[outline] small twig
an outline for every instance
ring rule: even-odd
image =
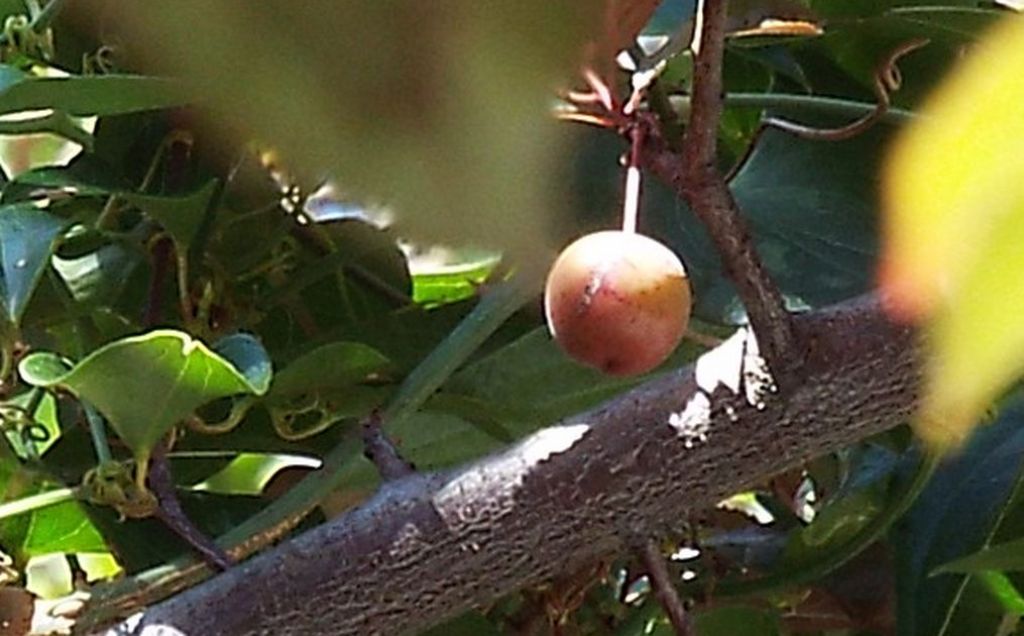
[[[234,563],[228,554],[209,537],[202,533],[186,515],[177,497],[168,459],[166,455],[167,449],[165,441],[155,448],[150,462],[147,477],[149,487],[156,496],[159,504],[157,515],[160,520],[189,544],[192,549],[209,565],[218,570],[226,570]]]
[[[669,170],[660,170],[677,188],[706,227],[720,254],[727,274],[734,284],[747,312],[761,351],[779,383],[783,383],[788,372],[802,364],[803,355],[796,341],[790,316],[786,310],[781,293],[762,263],[735,201],[717,166],[717,134],[723,106],[722,60],[724,51],[727,1],[705,3],[700,50],[695,59],[690,119],[684,142],[684,153],[680,164],[677,158]]]
[[[106,432],[106,425],[103,419],[91,404],[83,401],[82,406],[86,417],[98,464],[104,464],[113,460],[112,454]]]
[[[171,262],[172,240],[167,237],[158,237],[152,248],[152,274],[149,281],[147,297],[142,320],[144,328],[150,328],[159,324],[162,320],[163,291]]]
[[[404,459],[394,444],[382,429],[381,415],[375,411],[364,420],[363,431],[364,455],[374,464],[385,481],[390,481],[415,473],[415,468],[413,464]]]
[[[904,56],[923,47],[929,43],[928,39],[917,38],[904,43],[893,50],[876,70],[874,78],[874,90],[877,100],[874,110],[849,124],[836,128],[815,128],[777,117],[769,117],[763,120],[762,125],[777,128],[805,139],[827,141],[842,141],[864,133],[885,117],[891,105],[890,94],[900,88],[903,80],[895,63]]]
[[[656,542],[652,540],[646,542],[639,551],[639,555],[647,572],[652,589],[677,634],[683,636],[694,636],[694,630],[683,602],[672,580],[665,558]]]

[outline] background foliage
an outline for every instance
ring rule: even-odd
[[[571,236],[616,224],[623,144],[610,132],[555,122],[549,112],[558,88],[572,85],[585,50],[607,40],[601,2],[444,3],[443,8],[412,3],[94,3],[68,6],[55,22],[33,2],[5,0],[0,95],[4,177],[0,201],[0,342],[3,354],[0,534],[7,586],[54,598],[70,591],[69,574],[95,582],[121,573],[138,574],[190,552],[183,541],[147,513],[143,469],[166,432],[177,431],[169,459],[186,512],[205,534],[220,537],[269,507],[290,515],[319,503],[308,524],[347,509],[371,492],[378,477],[359,451],[357,422],[383,408],[388,432],[421,470],[463,463],[639,383],[602,376],[568,360],[550,342],[539,315],[537,273]],[[1022,405],[1013,388],[959,454],[934,469],[903,428],[809,463],[690,521],[690,533],[667,541],[702,635],[806,633],[1010,634],[1024,613],[1020,587]],[[872,288],[879,249],[880,165],[890,142],[948,70],[1007,9],[987,2],[735,0],[725,68],[727,110],[721,132],[724,166],[764,257],[794,309],[805,310],[852,297]],[[635,563],[623,558],[520,593],[436,629],[435,634],[529,632],[551,625],[562,633],[652,634],[669,630]],[[703,335],[722,336],[744,316],[702,228],[670,191],[648,181],[640,226],[673,247],[687,263],[698,302],[696,327]],[[903,82],[884,121],[864,135],[842,142],[810,141],[757,126],[769,114],[817,125],[841,125],[873,109],[875,69],[894,47],[921,36],[931,43],[900,62]],[[694,2],[666,0],[643,29],[645,42],[690,33]],[[656,89],[684,114],[691,56],[685,51],[669,58]],[[809,21],[823,29],[818,35],[785,35],[764,26],[765,18]],[[323,461],[336,472],[315,491],[289,488]],[[664,368],[694,359],[701,338],[685,343]]]

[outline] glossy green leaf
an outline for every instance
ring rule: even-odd
[[[218,188],[218,181],[211,180],[198,190],[183,196],[162,196],[133,193],[120,193],[120,197],[129,203],[137,206],[146,214],[162,225],[170,234],[180,248],[187,249],[191,244],[202,223],[211,201]]]
[[[181,106],[194,100],[195,95],[177,80],[141,76],[119,75],[52,77],[37,77],[29,75],[11,66],[0,65],[0,114],[42,109],[56,109],[71,115],[82,116],[94,115],[99,116],[120,115],[135,112]]]
[[[311,458],[293,455],[241,453],[228,464],[218,471],[194,486],[194,490],[229,495],[245,495],[256,496],[262,493],[268,482],[281,470],[293,467],[298,467],[312,470],[319,467],[321,461]],[[187,459],[180,458],[176,464]]]
[[[68,223],[30,204],[0,205],[0,298],[9,321],[19,322],[38,283],[50,260],[61,232]]]
[[[245,379],[252,388],[252,392],[259,394],[266,393],[270,385],[273,374],[271,362],[265,349],[256,337],[247,333],[236,333],[221,339],[212,346],[212,351],[230,363]]]
[[[184,333],[170,330],[158,330],[146,334],[127,338],[108,344],[72,366],[51,353],[37,352],[25,357],[19,365],[19,373],[28,384],[46,387],[60,386],[93,404],[107,419],[112,427],[138,457],[146,457],[153,446],[173,425],[186,417],[200,406],[214,399],[241,394],[261,394],[266,390],[265,377],[256,373],[256,385],[227,360]],[[259,346],[253,339],[248,346],[254,348]],[[248,368],[263,366],[251,364],[250,351]]]
[[[950,635],[949,626],[954,619],[971,622],[969,615],[976,609],[963,598],[968,576],[954,572],[932,574],[942,565],[979,551],[995,537],[1013,511],[1016,491],[1020,488],[1024,450],[1024,407],[1019,401],[1006,408],[992,425],[980,430],[961,452],[944,462],[914,506],[892,533],[896,563],[898,634],[910,636]]]

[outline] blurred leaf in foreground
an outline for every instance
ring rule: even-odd
[[[483,247],[536,253],[544,248],[558,205],[554,187],[558,184],[563,132],[548,112],[557,89],[574,82],[584,38],[592,31],[600,0],[577,3],[543,0],[503,3],[456,0],[438,4],[384,1],[365,3],[263,1],[254,3],[184,0],[150,5],[118,4],[118,12],[138,48],[161,70],[193,79],[219,127],[279,149],[285,164],[312,181],[331,176],[346,195],[393,208],[401,235],[426,244],[456,237]]]
[[[896,144],[885,172],[886,244],[880,280],[894,315],[904,319],[927,319],[930,352],[923,405],[915,429],[932,447],[941,450],[958,445],[975,426],[987,406],[1024,368],[1024,251],[1024,162],[1019,151],[1024,141],[1024,120],[1019,109],[1024,97],[1024,17],[1013,16],[1000,26],[967,55],[965,62],[928,102],[923,115]]]

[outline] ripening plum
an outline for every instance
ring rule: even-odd
[[[640,374],[655,368],[674,351],[686,329],[691,308],[691,294],[683,265],[672,250],[655,240],[633,232],[617,231],[602,231],[584,236],[569,245],[557,258],[547,278],[544,301],[548,328],[558,344],[572,358],[612,375],[625,376]]]

